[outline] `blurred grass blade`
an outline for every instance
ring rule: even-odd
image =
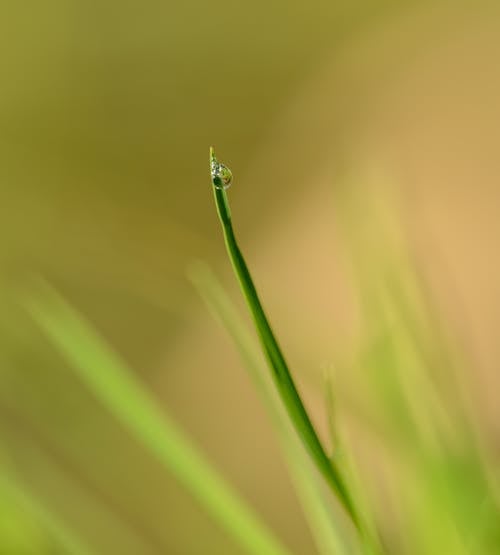
[[[356,526],[360,526],[356,512],[349,494],[342,477],[334,461],[330,459],[320,441],[299,394],[284,357],[265,314],[246,263],[237,243],[233,229],[231,216],[224,178],[216,169],[222,167],[215,157],[214,150],[210,148],[210,165],[214,197],[229,257],[255,324],[263,350],[273,375],[274,381],[292,422],[310,454],[321,472],[336,494]]]
[[[36,297],[29,298],[24,303],[33,318],[73,366],[80,377],[107,408],[130,432],[140,442],[153,453],[161,462],[247,552],[256,555],[285,555],[289,552],[260,520],[253,510],[243,501],[213,468],[204,457],[153,399],[133,373],[106,344],[91,327],[69,304],[49,286],[45,286],[43,291]]]
[[[17,461],[29,461],[27,477],[29,481],[24,479],[24,474],[17,464],[14,472],[13,463],[0,463],[0,473],[5,469],[7,478],[22,488],[51,514],[61,521],[83,541],[92,548],[90,552],[104,553],[108,551],[112,544],[115,553],[132,553],[149,554],[158,549],[154,540],[131,519],[129,515],[111,502],[98,491],[92,489],[87,482],[83,481],[68,470],[67,466],[48,452],[27,432],[19,428],[7,431],[3,426],[1,430],[6,445],[14,446]],[[19,551],[5,549],[2,533],[2,515],[0,514],[0,553],[10,553]],[[39,548],[32,553],[46,552]],[[64,553],[75,553],[67,548]],[[9,413],[15,418],[17,413]],[[0,512],[2,499],[0,495]]]
[[[7,496],[27,513],[33,520],[38,522],[59,544],[68,555],[90,555],[92,552],[74,532],[70,529],[66,523],[39,498],[17,478],[10,468],[6,469],[4,465],[0,469],[0,490],[2,497]]]
[[[323,555],[340,555],[347,553],[339,528],[339,515],[335,514],[328,502],[322,489],[317,470],[292,427],[288,417],[265,368],[265,362],[259,352],[256,344],[216,277],[205,264],[198,262],[189,268],[189,277],[215,318],[221,323],[233,340],[248,371],[271,417],[285,456],[285,460],[289,467],[290,473],[319,552]]]

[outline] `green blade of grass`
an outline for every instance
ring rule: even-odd
[[[40,327],[70,363],[92,392],[137,440],[154,454],[164,466],[247,552],[256,555],[288,555],[288,551],[251,509],[222,478],[167,414],[154,401],[134,374],[106,344],[91,327],[67,302],[47,285],[40,295],[25,300],[24,305]]]
[[[289,468],[292,480],[301,502],[307,520],[319,552],[323,555],[341,555],[348,552],[343,540],[338,517],[332,509],[318,480],[319,476],[313,462],[307,454],[297,435],[293,430],[289,419],[274,387],[253,339],[224,290],[211,270],[204,263],[198,262],[189,267],[189,277],[210,311],[226,330],[234,342],[245,365],[271,417],[285,456],[285,460]]]
[[[338,497],[355,525],[359,528],[359,523],[357,514],[341,474],[334,461],[329,458],[316,432],[302,401],[288,367],[287,363],[271,328],[259,298],[246,263],[237,243],[233,228],[229,204],[225,188],[228,184],[225,179],[227,176],[218,171],[221,166],[216,160],[213,148],[210,148],[210,163],[213,191],[217,210],[222,227],[225,242],[230,260],[252,316],[265,355],[273,376],[277,388],[291,420],[308,451],[319,469]]]
[[[83,542],[54,511],[53,511],[18,478],[10,465],[2,464],[0,468],[0,491],[4,496],[8,496],[12,501],[26,512],[28,516],[36,521],[55,539],[68,555],[90,555],[91,551]]]

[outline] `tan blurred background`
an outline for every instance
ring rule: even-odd
[[[487,436],[498,437],[497,367],[500,314],[498,240],[500,112],[500,12],[495,2],[225,2],[91,2],[52,0],[41,3],[4,2],[0,8],[0,268],[0,430],[4,449],[26,481],[92,539],[96,553],[149,554],[239,553],[230,540],[97,403],[29,324],[15,301],[14,291],[29,286],[31,276],[41,274],[73,302],[141,376],[161,402],[224,474],[298,553],[313,553],[311,538],[287,477],[268,419],[228,337],[211,318],[186,278],[186,268],[193,259],[207,260],[239,303],[216,219],[208,175],[208,148],[212,143],[236,176],[230,194],[237,231],[273,322],[319,428],[325,430],[320,377],[341,345],[348,351],[361,326],[345,231],[337,219],[339,194],[354,194],[358,209],[346,228],[358,232],[368,254],[406,241],[398,236],[404,229],[413,256],[474,362],[474,398],[484,407],[480,420]],[[369,223],[373,200],[384,196],[397,206],[402,227],[388,227],[390,243]],[[57,553],[46,537],[42,553]]]

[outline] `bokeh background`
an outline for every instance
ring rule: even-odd
[[[58,289],[93,325],[138,374],[155,397],[246,499],[298,555],[314,553],[312,540],[286,471],[270,422],[227,334],[211,317],[185,274],[192,261],[202,259],[214,269],[235,301],[241,303],[225,252],[210,190],[207,149],[213,145],[235,175],[230,194],[235,225],[264,302],[321,435],[327,438],[322,382],[325,371],[333,374],[345,419],[364,427],[352,392],[367,389],[361,378],[334,365],[340,352],[347,360],[358,347],[363,328],[359,283],[376,281],[380,262],[402,251],[432,293],[433,304],[468,357],[467,388],[476,423],[494,452],[499,449],[498,330],[500,324],[499,265],[500,9],[497,2],[287,1],[255,2],[106,2],[49,0],[42,2],[3,2],[0,8],[0,450],[25,486],[64,518],[100,554],[235,554],[241,551],[160,466],[99,404],[32,324],[17,300],[40,275]],[[64,553],[53,537],[6,494],[0,497],[0,554]],[[377,448],[366,442],[360,455],[370,460]]]

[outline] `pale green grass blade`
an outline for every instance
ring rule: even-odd
[[[106,554],[110,552],[124,554],[151,554],[156,547],[149,537],[124,515],[122,511],[83,483],[62,464],[38,444],[34,438],[17,429],[4,434],[5,443],[11,447],[16,459],[20,464],[15,466],[15,473],[13,464],[5,465],[8,477],[21,486],[54,516],[66,523],[66,527],[89,546],[88,551]],[[3,522],[0,514],[0,553],[4,553],[1,548],[3,538],[1,532]],[[42,553],[40,548],[34,553]]]
[[[55,539],[68,555],[91,555],[92,551],[86,546],[82,539],[77,536],[59,516],[46,505],[43,501],[18,479],[14,472],[3,464],[0,470],[0,495],[9,497],[12,501],[26,512],[27,516],[37,522]],[[2,547],[0,540],[0,550]]]
[[[356,504],[362,525],[361,529],[364,551],[373,555],[378,554],[382,554],[384,550],[380,544],[377,527],[373,517],[373,512],[374,508],[370,503],[366,495],[356,466],[356,462],[351,455],[349,449],[337,424],[337,412],[336,401],[330,373],[325,369],[323,380],[324,394],[327,409],[329,433],[330,434],[332,449],[331,457],[336,460],[337,465],[341,468],[349,484],[352,497],[356,500]]]
[[[189,277],[211,312],[227,331],[235,344],[246,367],[269,413],[285,456],[285,460],[289,468],[291,477],[302,504],[304,512],[319,552],[323,555],[342,555],[349,552],[344,542],[345,531],[341,530],[341,518],[332,509],[327,498],[328,491],[323,490],[317,469],[306,452],[290,422],[282,403],[265,368],[265,363],[253,338],[217,279],[208,267],[202,263],[196,263],[189,268]]]
[[[386,415],[387,432],[391,427],[396,434],[387,434],[385,439],[392,438],[394,457],[404,462],[403,474],[393,473],[391,480],[397,492],[397,503],[401,518],[401,536],[404,540],[406,553],[436,555],[451,553],[458,555],[499,552],[500,526],[499,508],[487,469],[487,455],[475,434],[470,412],[463,405],[467,397],[462,376],[456,371],[463,368],[465,361],[460,355],[461,350],[449,343],[451,337],[422,281],[405,252],[399,253],[390,247],[383,234],[380,239],[385,248],[372,249],[370,264],[361,256],[365,251],[360,247],[355,267],[364,304],[366,327],[369,331],[377,330],[377,345],[359,357],[360,366],[365,367],[364,375],[371,377],[371,390],[377,404]],[[371,224],[372,229],[381,229],[378,225]]]
[[[36,322],[71,364],[80,377],[94,394],[140,443],[153,453],[164,466],[247,552],[256,555],[285,555],[290,553],[261,521],[256,514],[235,492],[214,469],[168,415],[152,398],[140,381],[115,353],[105,343],[85,320],[60,296],[51,288],[47,286],[37,296],[27,299],[24,304]]]
[[[435,308],[426,299],[418,298],[419,306],[422,306],[429,333],[425,335],[414,330],[415,325],[414,304],[405,305],[401,299],[401,292],[393,288],[394,301],[398,308],[398,334],[395,344],[400,351],[400,359],[413,360],[421,380],[411,382],[411,390],[420,403],[420,419],[422,414],[429,415],[424,427],[428,430],[432,428],[435,439],[430,444],[422,433],[413,456],[416,480],[418,487],[413,521],[421,523],[415,532],[416,540],[425,542],[422,549],[430,553],[454,553],[459,554],[496,552],[498,547],[500,520],[499,508],[485,464],[489,455],[474,433],[474,423],[468,420],[470,416],[462,405],[465,400],[459,392],[462,385],[453,364],[460,361],[451,356],[451,347],[446,340],[446,330],[429,310]],[[440,375],[447,387],[433,381],[428,360],[417,348],[418,343],[423,344],[433,355],[430,363],[441,362]],[[435,522],[443,523],[439,528],[431,525]]]

